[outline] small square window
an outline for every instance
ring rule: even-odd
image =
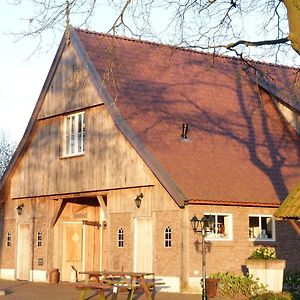
[[[69,115],[65,117],[64,132],[64,155],[68,156],[79,155],[84,153],[85,141],[85,116],[84,112],[80,112],[75,114]]]
[[[275,222],[273,217],[269,215],[251,215],[253,216],[249,216],[249,239],[254,240],[275,240]]]

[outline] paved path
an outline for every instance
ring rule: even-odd
[[[4,296],[0,296],[0,300],[4,299],[13,300],[78,300],[80,292],[74,288],[74,284],[68,283],[51,284],[47,283],[36,283],[24,281],[6,281],[0,280],[0,290],[5,290],[7,294]],[[173,293],[165,293],[159,292],[155,294],[154,300],[201,300],[201,295],[196,295]],[[143,300],[146,298],[138,294],[134,296],[134,300]],[[118,300],[124,300],[127,298],[127,294],[125,293],[118,296]],[[92,300],[97,300],[97,297],[90,294],[87,299]],[[219,298],[213,298],[213,300],[223,300]],[[111,300],[111,297],[107,298]]]

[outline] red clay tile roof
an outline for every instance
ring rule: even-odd
[[[299,85],[293,82],[297,69],[257,63],[256,67],[268,72],[268,76],[262,77],[240,60],[226,57],[216,57],[211,55],[153,43],[76,30],[77,35],[86,53],[106,87],[122,117],[135,133],[145,149],[150,152],[188,200],[193,199],[215,202],[260,204],[274,206],[286,197],[289,190],[300,180],[299,137],[291,131],[264,89],[269,90],[296,110],[300,104],[295,100],[299,94]],[[182,123],[189,123],[188,137],[187,141],[180,139]],[[289,93],[289,87],[294,89]]]

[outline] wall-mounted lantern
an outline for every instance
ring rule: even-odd
[[[16,207],[17,214],[20,215],[22,214],[24,206],[24,203],[20,204]]]
[[[143,193],[140,193],[135,199],[135,203],[138,209],[141,205],[141,202],[143,197]]]

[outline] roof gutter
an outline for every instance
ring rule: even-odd
[[[253,202],[249,202],[233,201],[213,200],[195,199],[192,199],[185,201],[185,205],[216,205],[233,206],[252,207],[262,207],[277,208],[281,205],[278,203],[273,203]]]

